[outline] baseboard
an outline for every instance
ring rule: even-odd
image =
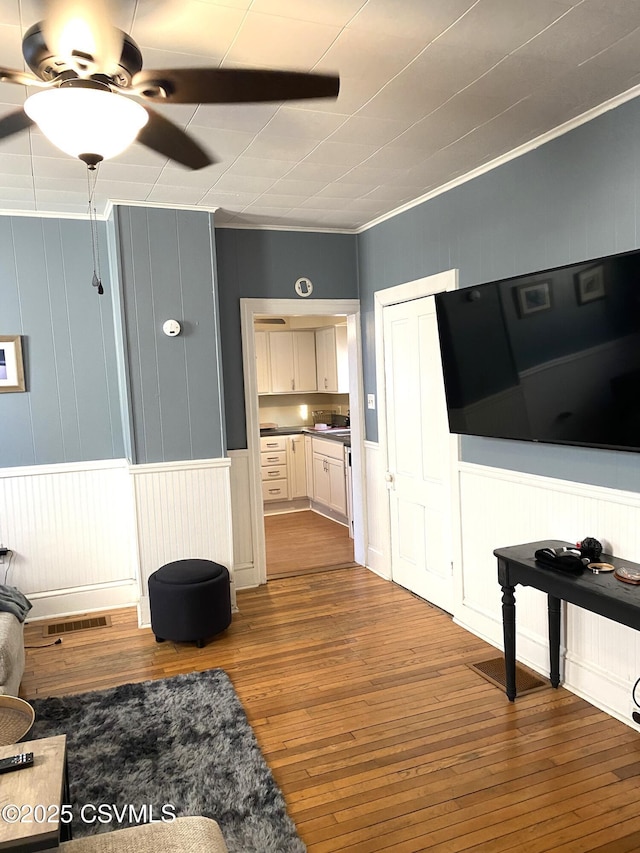
[[[564,678],[562,682],[567,689],[634,729],[640,732],[640,726],[631,719],[631,709],[633,701],[628,682],[586,660],[580,659],[568,652],[565,659]]]
[[[27,595],[32,604],[32,609],[29,613],[28,622],[54,618],[59,618],[92,612],[137,606],[139,599],[138,584],[134,581],[127,581],[120,583],[98,585],[66,590],[57,590]]]
[[[379,550],[370,546],[368,546],[366,554],[366,566],[377,575],[387,580],[391,579],[390,567],[385,559],[385,555]]]
[[[307,498],[299,498],[288,501],[278,501],[266,502],[264,505],[264,516],[295,512],[308,511],[310,508],[310,500]]]
[[[259,581],[257,578],[257,571],[253,563],[243,565],[234,565],[234,584],[236,590],[254,588],[260,585]]]
[[[349,526],[347,517],[331,509],[323,504],[319,504],[312,500],[310,503],[310,509],[318,514],[347,527]]]

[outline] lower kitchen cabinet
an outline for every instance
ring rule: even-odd
[[[301,434],[287,436],[287,463],[288,471],[289,491],[291,499],[304,498],[308,497],[307,488],[307,477],[305,459],[305,436]]]
[[[294,501],[309,498],[322,512],[322,506],[331,511],[330,516],[340,520],[348,518],[347,493],[345,479],[344,445],[337,441],[322,439],[302,434],[261,437],[261,471],[263,500],[265,504],[278,501]],[[273,507],[272,511],[282,511],[282,507]]]
[[[341,442],[329,441],[313,438],[313,490],[312,497],[315,502],[324,505],[343,516],[347,516],[347,506],[345,482],[344,453],[344,448]]]
[[[265,502],[289,499],[288,467],[287,462],[287,436],[272,436],[260,438],[261,456],[262,495]]]
[[[293,500],[307,497],[307,474],[305,460],[305,436],[301,434],[279,436],[261,437],[261,465],[262,493],[264,502]]]

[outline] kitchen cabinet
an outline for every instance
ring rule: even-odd
[[[269,393],[270,389],[270,371],[269,367],[270,363],[268,341],[268,332],[255,332],[255,339],[256,369],[257,388],[258,394]]]
[[[307,489],[306,495],[311,498],[313,495],[313,440],[312,436],[307,434],[304,438],[305,464]]]
[[[315,502],[322,504],[339,514],[346,517],[347,513],[344,455],[344,447],[341,442],[337,442],[313,438],[313,490],[312,497]]]
[[[291,435],[287,437],[287,460],[289,491],[290,499],[303,498],[307,498],[307,478],[305,456],[305,436],[301,434],[299,435]]]
[[[267,503],[273,501],[293,500],[307,497],[307,475],[305,455],[305,436],[300,434],[281,436],[264,436],[260,438],[261,454],[261,472],[263,501]]]
[[[287,457],[287,437],[281,436],[260,437],[262,490],[263,502],[268,502],[289,499],[289,487]]]
[[[270,393],[297,393],[317,390],[315,346],[315,332],[308,330],[300,331],[268,332],[268,345],[270,365]]]
[[[348,365],[347,332],[346,326],[333,326],[316,330],[315,335],[316,357],[316,372],[317,390],[336,393],[348,393]]]

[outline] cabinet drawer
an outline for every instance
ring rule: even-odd
[[[261,477],[263,481],[270,480],[287,479],[287,471],[286,466],[280,466],[276,465],[274,466],[263,466],[261,469]]]
[[[286,436],[274,436],[272,437],[260,437],[260,448],[262,452],[269,451],[286,451]]]
[[[270,466],[279,465],[281,466],[286,465],[286,451],[272,451],[270,452],[261,452],[261,466]]]
[[[313,441],[313,452],[339,460],[344,460],[344,446],[342,442],[316,438],[314,436]]]
[[[263,481],[262,486],[262,495],[264,501],[283,500],[288,500],[288,485],[286,480],[278,480],[270,482]]]

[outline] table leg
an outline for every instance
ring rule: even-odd
[[[70,805],[71,803],[69,785],[68,762],[67,752],[65,748],[62,797],[62,804]],[[66,823],[61,823],[60,832],[60,842],[72,841],[72,831],[71,822]]]
[[[505,660],[506,691],[509,701],[514,701],[516,694],[516,669],[515,648],[516,644],[515,621],[515,586],[502,586],[502,607]]]
[[[550,658],[550,677],[551,683],[554,688],[558,687],[560,683],[560,673],[559,668],[560,646],[561,608],[561,600],[549,594],[548,599],[549,650]]]

